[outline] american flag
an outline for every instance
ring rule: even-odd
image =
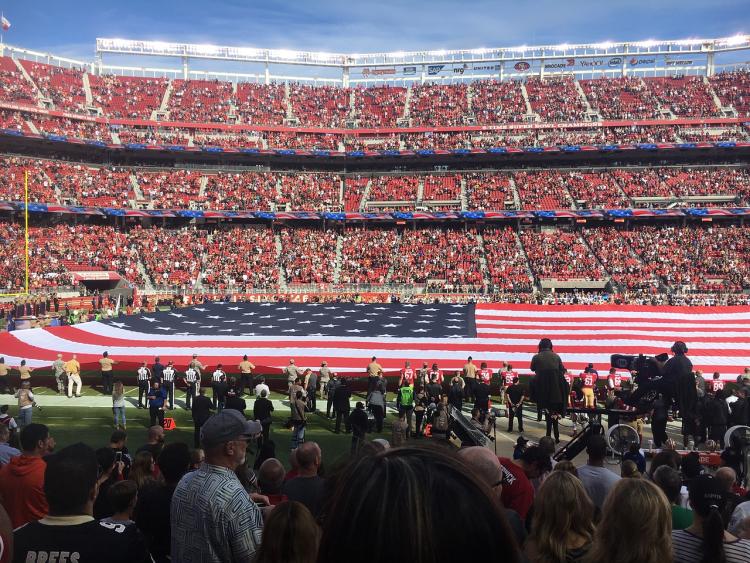
[[[83,366],[96,367],[103,351],[126,367],[160,355],[163,362],[171,360],[180,368],[186,366],[194,352],[209,367],[221,363],[231,371],[245,353],[262,373],[277,373],[293,357],[298,366],[316,368],[325,360],[333,371],[343,374],[361,375],[373,354],[387,373],[396,373],[408,359],[416,369],[426,362],[449,370],[460,369],[468,356],[497,370],[506,361],[525,374],[541,337],[549,337],[567,368],[576,373],[592,362],[600,372],[608,370],[611,353],[655,355],[667,351],[676,340],[686,341],[693,364],[708,374],[719,371],[725,379],[734,378],[750,363],[750,307],[550,306],[501,304],[459,304],[245,303],[215,302],[168,312],[150,313],[70,326],[16,331],[0,335],[0,355],[6,356],[6,364],[15,365],[23,358],[32,366],[50,365],[59,351],[66,359],[74,352]]]

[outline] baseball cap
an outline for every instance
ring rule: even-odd
[[[210,417],[204,424],[201,429],[201,442],[204,447],[212,447],[233,440],[242,438],[247,439],[262,432],[262,426],[258,421],[246,420],[242,414],[235,410],[231,409],[226,409]]]
[[[524,445],[530,441],[522,436],[519,436],[517,439],[516,444],[521,446]]]
[[[720,483],[714,476],[702,474],[694,478],[690,483],[688,487],[689,493],[689,498],[695,510],[704,515],[712,509],[723,510],[726,504],[726,500],[723,495]]]

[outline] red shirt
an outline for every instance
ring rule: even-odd
[[[711,383],[711,387],[713,392],[715,393],[715,392],[724,388],[725,382],[717,379],[718,380],[712,380]]]
[[[517,376],[516,372],[510,371],[506,371],[504,372],[503,373],[503,379],[505,383],[505,385],[509,386],[513,384],[513,381]]]
[[[0,468],[0,494],[3,500],[3,505],[9,516],[14,529],[32,521],[38,520],[47,515],[49,509],[43,488],[46,463],[41,457],[35,457],[22,454],[11,459],[9,463]]]
[[[582,372],[581,377],[583,381],[583,387],[589,388],[593,387],[597,377],[595,374],[591,373],[583,373]]]
[[[485,368],[486,369],[481,369],[479,373],[480,375],[480,380],[481,382],[489,385],[491,381],[492,373],[493,372],[489,369]]]
[[[572,379],[570,374],[566,373],[563,376],[569,387],[572,385]]]
[[[532,485],[521,468],[514,463],[511,459],[503,457],[497,457],[503,467],[503,481],[501,497],[504,508],[514,510],[518,513],[522,520],[524,520],[533,502],[534,496],[534,490]]]
[[[405,381],[410,385],[412,385],[414,380],[414,370],[411,368],[405,368],[401,370],[402,378]]]
[[[439,370],[431,370],[429,373],[429,379],[431,382],[434,376],[437,383],[442,385],[443,381],[443,376],[441,371]]]

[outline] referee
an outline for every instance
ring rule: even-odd
[[[222,364],[218,364],[216,369],[212,375],[212,405],[215,410],[217,408],[220,397],[219,384],[222,380],[222,377],[226,377],[226,375],[222,368]]]
[[[142,366],[137,371],[137,378],[139,394],[138,404],[138,408],[146,408],[146,404],[142,399],[147,398],[149,390],[149,382],[151,378],[151,371],[147,366],[147,362],[143,360]]]
[[[163,370],[162,374],[163,380],[163,387],[166,391],[170,410],[174,410],[174,402],[175,380],[175,370],[173,366],[173,362],[169,361],[167,366]]]
[[[196,384],[198,380],[198,375],[196,370],[191,366],[186,370],[184,379],[186,384],[186,409],[191,411],[193,399],[196,394]]]

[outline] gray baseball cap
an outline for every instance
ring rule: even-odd
[[[230,441],[240,439],[248,439],[262,432],[262,427],[259,422],[245,419],[242,414],[235,410],[231,409],[226,409],[210,417],[203,425],[200,432],[201,442],[204,447],[212,447]]]

